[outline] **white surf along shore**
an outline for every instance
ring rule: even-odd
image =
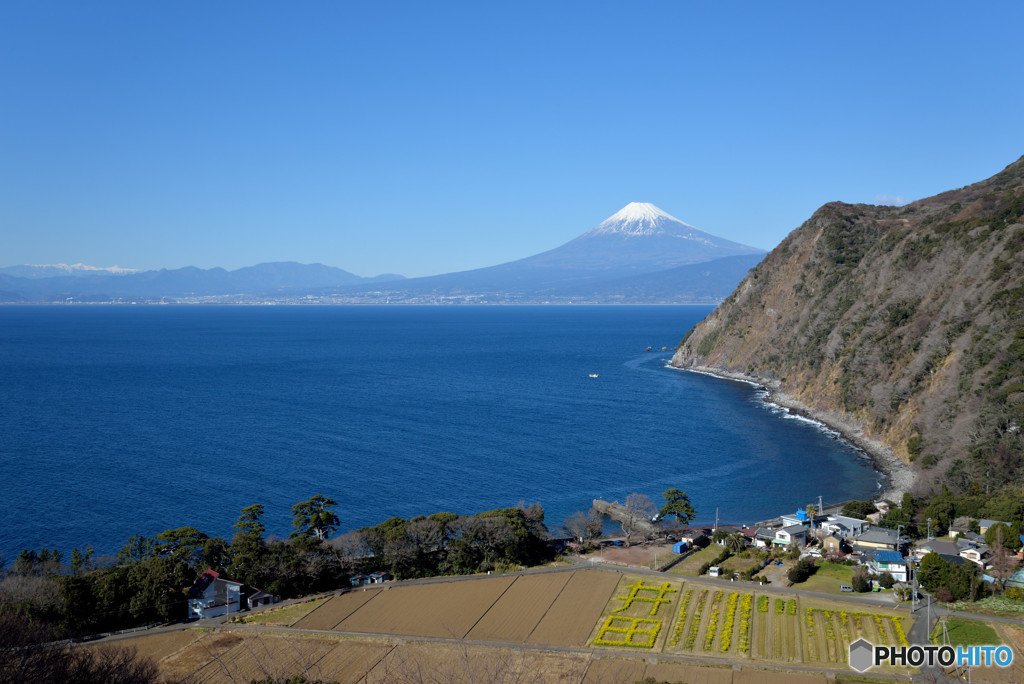
[[[815,409],[795,399],[782,390],[778,382],[727,371],[718,368],[703,366],[674,366],[669,363],[668,367],[678,370],[697,373],[742,383],[765,390],[763,401],[789,411],[792,415],[808,419],[834,431],[852,446],[866,455],[874,467],[883,477],[883,485],[878,497],[899,503],[904,493],[911,491],[915,481],[915,475],[910,465],[904,462],[883,444],[866,436],[863,426],[849,422],[831,413]]]

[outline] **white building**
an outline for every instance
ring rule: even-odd
[[[188,608],[188,619],[197,619],[213,617],[239,612],[242,583],[220,577],[219,573],[208,568],[189,591]]]
[[[776,534],[773,544],[777,546],[800,546],[805,545],[806,541],[807,528],[800,524],[784,527],[776,530]]]

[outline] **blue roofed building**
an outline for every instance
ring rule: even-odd
[[[906,559],[897,551],[886,549],[878,549],[873,551],[872,558],[868,561],[867,565],[869,569],[873,574],[880,575],[888,573],[895,579],[900,582],[904,582],[908,581],[908,565]]]

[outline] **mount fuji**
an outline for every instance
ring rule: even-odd
[[[763,258],[765,251],[721,238],[697,229],[649,203],[632,202],[590,230],[554,249],[526,258],[490,267],[402,281],[387,293],[392,301],[462,300],[466,301],[531,302],[584,301],[594,303],[625,302],[668,302],[677,303],[716,302],[727,296],[747,272]]]
[[[706,233],[672,216],[651,203],[631,202],[589,231],[559,247],[511,264],[557,265],[579,271],[592,271],[601,275],[625,275],[651,272],[688,264],[705,262],[728,256],[764,254],[764,250],[747,246]]]

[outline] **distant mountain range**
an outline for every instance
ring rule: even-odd
[[[236,270],[188,268],[139,272],[128,269],[57,265],[0,267],[0,302],[99,302],[122,301],[194,303],[242,303],[260,301],[299,303],[718,303],[766,253],[701,231],[646,203],[631,203],[599,225],[560,247],[523,259],[486,268],[413,279],[391,274],[367,278],[321,264],[267,263]]]
[[[171,270],[139,271],[117,273],[105,269],[79,270],[73,275],[47,275],[51,266],[33,267],[23,266],[0,269],[0,302],[65,302],[70,300],[82,302],[139,301],[146,302],[168,300],[191,302],[207,301],[211,298],[236,298],[240,301],[294,297],[306,292],[334,288],[344,288],[362,284],[401,280],[404,276],[388,274],[370,278],[363,278],[344,270],[319,264],[300,264],[292,262],[274,262],[228,271],[222,268],[202,269],[191,267]],[[11,272],[27,274],[15,277]]]

